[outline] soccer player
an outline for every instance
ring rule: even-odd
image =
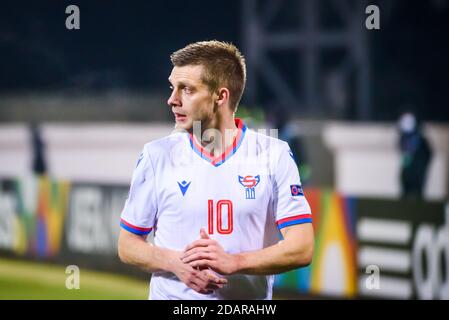
[[[175,118],[175,132],[169,136],[146,144],[138,160],[131,182],[130,191],[121,216],[121,231],[119,239],[119,255],[122,261],[152,273],[149,299],[272,299],[273,275],[308,265],[312,260],[314,239],[310,208],[302,190],[298,170],[289,147],[286,142],[249,130],[241,120],[234,117],[245,86],[246,78],[245,59],[234,45],[217,41],[192,43],[170,55],[173,67],[169,80],[172,91],[168,101]],[[154,244],[146,243],[145,236],[154,231]]]

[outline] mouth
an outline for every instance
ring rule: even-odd
[[[181,121],[182,122],[186,120],[187,118],[187,116],[179,113],[174,113],[175,117],[176,122],[177,121]]]

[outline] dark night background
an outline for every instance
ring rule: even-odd
[[[171,69],[169,58],[170,53],[190,42],[208,39],[229,40],[238,46],[242,44],[241,1],[233,0],[222,2],[188,1],[71,1],[41,0],[37,1],[2,1],[0,15],[0,93],[17,93],[33,91],[55,92],[60,91],[79,92],[108,90],[112,89],[168,92],[166,79]],[[392,0],[394,6],[384,8],[386,2],[374,1],[368,3],[379,4],[381,12],[381,30],[369,32],[369,40],[372,74],[372,103],[374,112],[371,120],[395,120],[402,105],[412,105],[423,119],[435,121],[449,121],[447,98],[449,67],[449,45],[446,37],[449,30],[449,1],[418,1]],[[65,28],[65,7],[70,4],[79,5],[81,13],[81,30],[70,31]],[[283,11],[272,27],[282,28],[286,20],[295,19],[294,10]],[[329,13],[327,22],[332,24],[333,15]]]

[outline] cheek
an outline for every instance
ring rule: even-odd
[[[210,120],[213,116],[213,110],[212,106],[206,103],[204,103],[200,109],[199,109],[197,114],[197,118],[203,120]]]
[[[194,114],[201,106],[200,100],[194,96],[192,96],[185,94],[183,97],[183,107],[184,109],[192,114]]]
[[[189,106],[191,114],[203,118],[209,116],[213,113],[213,106],[209,98],[203,98],[199,99],[191,99],[189,103]]]

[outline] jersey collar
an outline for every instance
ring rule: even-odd
[[[234,155],[241,144],[245,135],[247,128],[243,121],[239,118],[235,118],[235,123],[238,129],[237,135],[234,139],[232,145],[228,147],[222,155],[216,157],[204,149],[201,145],[197,143],[196,138],[195,140],[192,134],[193,133],[189,133],[189,137],[190,145],[195,153],[199,155],[202,158],[209,162],[216,167],[220,166],[222,164],[227,160],[233,155]]]

